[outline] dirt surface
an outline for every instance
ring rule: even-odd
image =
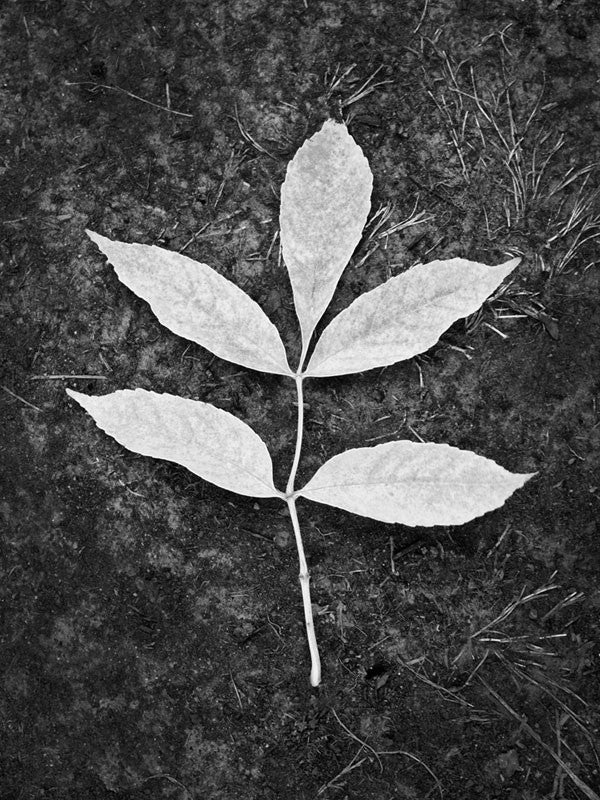
[[[599,789],[600,428],[600,271],[595,262],[600,221],[595,162],[600,161],[600,11],[596,0],[377,0],[319,1],[5,0],[0,11],[1,479],[2,602],[0,788],[1,800],[146,800],[485,798],[595,798]],[[119,280],[83,231],[185,251],[241,285],[278,325],[294,364],[298,335],[287,274],[278,256],[278,196],[286,165],[304,139],[340,108],[375,175],[373,210],[390,210],[380,230],[371,222],[325,319],[363,292],[418,262],[461,255],[491,264],[522,255],[514,280],[474,318],[454,326],[427,355],[389,368],[306,385],[307,433],[298,486],[328,457],[350,447],[400,438],[447,442],[493,458],[511,471],[539,473],[501,509],[462,527],[423,529],[383,524],[303,501],[299,508],[310,567],[324,678],[320,689],[311,689],[291,526],[280,501],[256,501],[217,489],[175,465],[134,455],[103,434],[65,392],[65,386],[92,394],[141,387],[208,401],[244,419],[267,441],[281,487],[293,456],[295,416],[293,382],[235,367],[171,334]]]

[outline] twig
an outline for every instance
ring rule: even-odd
[[[379,756],[376,750],[358,737],[341,721],[334,708],[331,709],[333,715],[338,723],[351,738],[358,743],[362,745],[362,747],[370,751],[375,757],[379,765],[381,773],[383,770],[383,765]]]
[[[29,377],[31,381],[43,380],[64,380],[68,379],[79,380],[107,380],[106,376],[102,375],[88,374],[40,374]]]
[[[184,252],[197,238],[211,224],[210,221],[206,223],[195,233],[192,236],[182,247],[179,251],[180,254]]]
[[[36,411],[42,412],[42,409],[31,403],[9,389],[6,386],[2,385],[2,389],[10,395]]]
[[[66,81],[64,85],[71,86],[76,86],[87,85],[92,87],[92,89],[106,89],[106,90],[118,92],[158,109],[165,111],[172,114],[188,118],[193,118],[192,114],[187,113],[174,110],[169,107],[149,101],[130,92],[120,87],[95,83],[91,81],[84,81],[74,82]]]

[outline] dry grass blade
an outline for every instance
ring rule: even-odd
[[[547,238],[545,248],[556,247],[563,239],[568,245],[567,250],[562,256],[559,262],[551,271],[555,275],[563,273],[579,252],[586,244],[600,238],[600,211],[598,207],[600,200],[600,189],[591,190],[587,189],[592,172],[593,166],[589,165],[576,173],[572,178],[565,182],[566,187],[576,180],[583,176],[583,181],[577,192],[567,216],[561,220],[556,219],[562,211],[564,203],[560,204],[558,212],[555,216],[555,223],[559,226],[557,231]],[[597,262],[593,261],[586,265],[585,270]]]
[[[549,645],[567,637],[567,631],[545,634],[537,627],[583,598],[582,592],[571,591],[553,605],[547,613],[540,617],[534,631],[530,633],[513,632],[500,627],[514,622],[513,617],[520,608],[539,599],[549,598],[550,593],[561,587],[553,581],[557,573],[553,573],[545,584],[535,590],[526,592],[524,587],[517,598],[506,605],[498,615],[469,638],[454,662],[455,666],[463,666],[474,659],[479,648],[485,648],[484,656],[469,676],[467,684],[476,676],[505,710],[522,724],[523,729],[551,754],[562,771],[565,765],[561,752],[556,752],[522,721],[521,717],[486,681],[481,666],[492,657],[500,664],[515,686],[529,685],[551,702],[543,704],[561,716],[561,728],[570,721],[574,731],[584,738],[596,764],[600,768],[600,759],[595,742],[586,718],[588,704],[565,683],[552,677],[559,667],[552,663],[561,653]],[[585,793],[585,783],[570,769],[569,777]],[[583,764],[582,757],[572,750],[577,763]],[[567,750],[571,750],[563,736],[560,744]],[[575,702],[581,705],[577,711],[572,706]],[[590,798],[597,797],[593,793],[585,795]]]
[[[348,774],[355,769],[359,768],[363,764],[367,757],[361,759],[358,761],[356,760],[362,751],[362,748],[360,748],[348,765],[341,770],[338,774],[319,789],[316,796],[319,797],[331,788],[339,788],[337,782],[344,776]]]
[[[441,783],[435,774],[420,758],[409,752],[404,750],[382,751],[377,751],[372,747],[358,737],[342,722],[334,709],[331,709],[336,720],[339,724],[350,737],[364,748],[372,752],[378,762],[381,772],[383,772],[383,765],[380,758],[381,755],[402,755],[414,761],[424,768],[433,779],[442,797],[443,793]],[[345,772],[344,771],[337,776],[336,779]],[[361,751],[354,756],[356,758]]]
[[[383,65],[380,65],[367,79],[346,101],[342,101],[342,107],[345,107],[355,103],[363,99],[374,92],[376,88],[394,82],[391,80],[384,80],[373,83],[375,76],[383,69]]]
[[[561,610],[583,599],[584,597],[584,593],[573,590],[571,593],[557,603],[542,617],[540,621],[542,624],[548,620],[552,616]]]
[[[583,177],[584,178],[594,169],[598,166],[597,161],[582,168],[576,169],[573,167],[568,170],[559,182],[550,188],[547,197],[551,198],[556,194],[565,190],[569,185]]]
[[[558,696],[559,691],[577,699],[582,705],[587,706],[584,700],[565,686],[560,685],[541,672],[539,679],[535,677],[527,670],[513,663],[501,652],[493,651],[496,657],[511,674],[520,682],[528,682],[550,698],[554,706],[562,710],[564,716],[572,721],[586,740],[594,757],[597,766],[600,770],[600,758],[595,741],[580,715]]]
[[[183,796],[183,800],[192,800],[192,795],[189,789],[182,783],[176,779],[169,775],[165,773],[160,773],[153,775],[151,775],[144,779],[143,783],[146,783],[152,780],[158,780],[160,779],[165,780],[181,789],[184,793]]]
[[[471,183],[471,178],[460,144],[461,138],[458,130],[454,122],[452,113],[449,110],[444,96],[442,95],[439,103],[432,92],[428,90],[427,93],[433,101],[441,115],[446,118],[448,132],[460,163],[464,179],[467,184]],[[468,116],[468,112],[463,116],[462,126],[463,132]]]
[[[380,206],[377,211],[373,214],[367,224],[370,230],[366,238],[367,242],[374,240],[379,240],[384,239],[395,233],[433,220],[434,216],[424,211],[416,211],[419,200],[418,196],[414,205],[408,216],[399,222],[387,225],[395,209],[394,204],[390,203]]]
[[[402,667],[410,672],[419,680],[429,687],[434,689],[451,702],[457,703],[465,708],[473,709],[474,708],[473,704],[469,702],[460,695],[457,690],[447,688],[433,681],[421,673],[413,669],[410,665],[405,662],[401,662]]]
[[[440,797],[443,797],[443,789],[440,781],[430,767],[419,758],[410,752],[402,750],[396,750],[392,751],[379,751],[379,755],[401,755],[414,761],[424,768],[433,779],[440,794]],[[431,793],[430,791],[426,797]]]
[[[383,772],[383,765],[379,756],[376,750],[358,737],[342,722],[334,708],[331,709],[333,715],[338,723],[348,735],[351,738],[358,743],[365,749],[369,750],[373,754],[377,761],[381,772]]]
[[[330,78],[328,71],[325,75],[324,81],[327,88],[327,97],[329,97],[339,89],[343,82],[351,73],[356,67],[356,63],[350,65],[344,72],[340,74],[340,64],[338,63],[335,68],[333,75]]]
[[[547,224],[552,215],[551,204],[556,195],[587,175],[594,165],[573,168],[557,180],[552,171],[566,142],[564,134],[554,133],[542,117],[554,104],[542,104],[544,86],[529,105],[523,106],[518,99],[527,90],[516,77],[512,77],[501,53],[501,71],[495,81],[479,79],[473,66],[463,69],[467,61],[457,62],[437,44],[437,40],[423,39],[428,42],[439,60],[439,68],[433,79],[426,73],[428,92],[448,130],[450,143],[455,150],[465,182],[480,187],[482,180],[495,182],[504,194],[504,199],[497,199],[495,211],[502,223],[492,231],[487,208],[483,210],[489,240],[494,240],[501,230],[508,230],[527,221],[539,225]],[[570,245],[553,272],[562,272],[584,246],[600,236],[600,216],[579,208],[571,217],[559,224],[570,229],[583,227],[583,218],[587,217],[587,225]],[[506,29],[498,34],[506,53],[511,55],[503,40]],[[545,268],[542,256],[536,256],[536,260]],[[534,216],[539,212],[543,212],[538,220]],[[561,236],[560,230],[553,237]]]
[[[158,109],[169,113],[187,118],[193,118],[193,115],[188,113],[177,111],[172,109],[168,106],[164,106],[153,102],[136,95],[133,93],[119,87],[110,85],[98,84],[91,81],[70,82],[66,80],[65,85],[70,86],[77,86],[86,85],[91,87],[91,91],[98,89],[103,89],[120,93]]]
[[[529,724],[510,706],[506,700],[493,689],[481,675],[477,675],[478,679],[487,691],[513,719],[519,723],[520,728],[530,736],[538,745],[542,747],[555,762],[560,766],[575,785],[585,796],[589,800],[600,800],[600,796],[589,786],[582,780],[576,774],[560,755],[553,750]]]
[[[429,0],[425,0],[423,8],[417,25],[413,31],[414,36],[419,30],[424,21],[427,12]]]
[[[518,598],[507,605],[495,619],[485,625],[469,637],[473,640],[481,636],[482,633],[489,631],[508,619],[519,607],[539,598],[544,596],[550,592],[560,588],[560,584],[553,584],[549,583],[530,593],[525,596],[525,588],[522,589]],[[553,573],[550,579],[551,582],[556,573]]]
[[[243,139],[249,144],[258,152],[265,155],[274,160],[277,160],[275,156],[258,143],[248,132],[243,125],[240,118],[237,103],[234,107],[235,113],[234,117],[240,133]]]
[[[339,103],[339,111],[358,102],[371,94],[378,88],[387,84],[393,83],[393,80],[385,80],[374,82],[374,79],[383,68],[381,64],[358,88],[354,90],[347,99],[340,98]],[[357,79],[350,77],[357,65],[354,63],[340,73],[340,64],[337,64],[331,78],[327,72],[325,76],[326,94],[326,98],[330,99],[334,93],[341,93],[344,82],[349,83],[349,90],[352,90],[352,84],[357,84]]]

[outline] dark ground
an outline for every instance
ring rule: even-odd
[[[4,0],[0,14],[0,193],[2,486],[1,799],[6,800],[278,799],[505,798],[595,798],[598,791],[600,547],[599,268],[594,262],[600,228],[596,162],[600,160],[600,8],[595,0],[366,0],[308,0],[205,2],[189,0]],[[458,529],[413,529],[377,523],[316,504],[300,503],[325,672],[322,687],[311,691],[293,541],[280,501],[256,501],[221,491],[174,465],[135,456],[104,435],[65,394],[65,385],[92,394],[139,386],[205,400],[242,417],[268,441],[280,487],[293,455],[293,382],[237,368],[169,333],[115,275],[83,233],[86,226],[115,239],[159,244],[207,262],[258,299],[295,353],[297,332],[287,275],[277,256],[278,194],[288,160],[340,99],[352,134],[365,150],[375,177],[373,208],[393,204],[386,228],[423,211],[428,219],[384,237],[367,236],[342,279],[334,310],[415,262],[460,255],[491,264],[522,254],[512,286],[466,325],[458,323],[427,356],[382,370],[307,384],[307,437],[298,486],[330,455],[356,445],[418,436],[475,450],[515,472],[539,473],[501,509]],[[350,102],[369,76],[374,90]]]

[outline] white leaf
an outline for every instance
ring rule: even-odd
[[[460,525],[502,505],[511,494],[533,475],[510,473],[490,459],[444,444],[395,441],[371,447],[352,449],[335,456],[323,465],[303,489],[296,494],[315,501],[388,523],[398,523],[411,526]]]
[[[338,281],[358,243],[369,212],[372,183],[372,175],[366,158],[343,124],[328,119],[316,134],[305,142],[288,165],[286,179],[281,189],[280,232],[283,257],[290,275],[296,311],[300,324],[303,341],[307,344],[316,325],[330,301]]]
[[[272,463],[266,445],[250,427],[233,415],[206,403],[140,389],[132,390],[120,390],[104,396],[90,396],[67,389],[67,393],[91,415],[98,426],[122,445],[133,452],[174,462],[183,466],[202,478],[222,488],[244,495],[259,497],[281,496],[273,484]]]
[[[161,323],[177,334],[201,345],[219,357],[256,370],[276,374],[291,375],[283,344],[278,332],[257,303],[238,287],[207,265],[193,260],[183,255],[154,246],[117,242],[87,230],[88,234],[114,267],[119,279],[149,304]]]
[[[314,377],[342,375],[389,365],[423,352],[435,344],[443,332],[455,321],[474,313],[503,280],[518,264],[521,259],[514,259],[494,267],[458,258],[416,266],[357,298],[353,303],[332,320],[317,342],[305,374]]]

